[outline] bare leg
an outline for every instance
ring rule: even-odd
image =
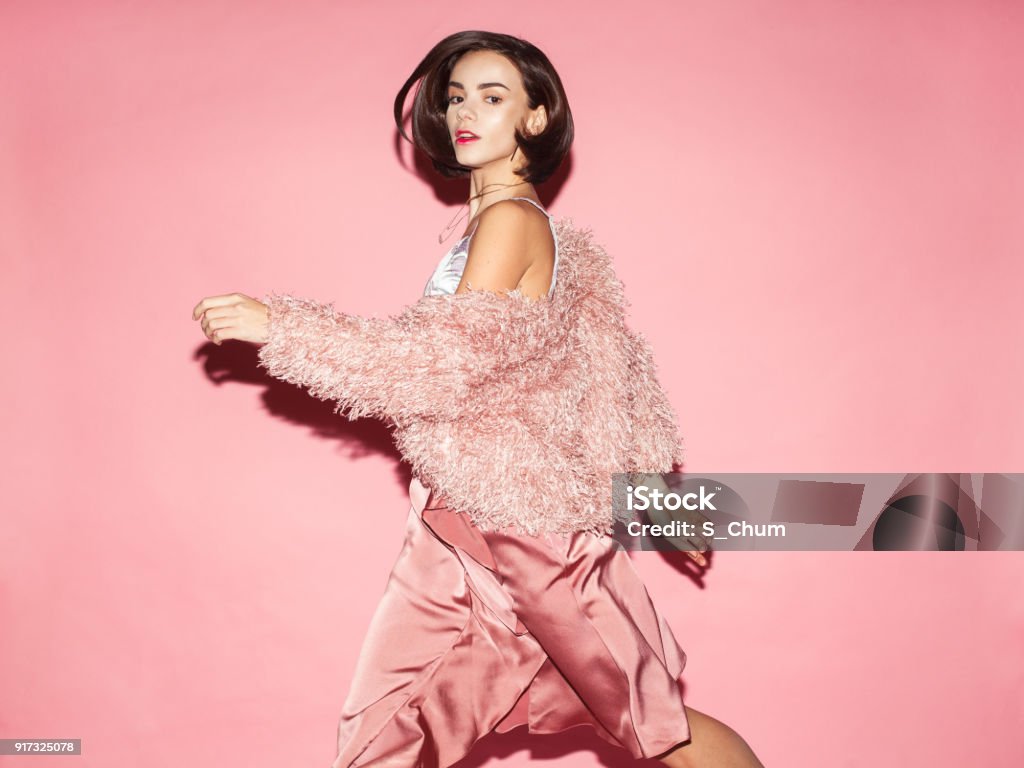
[[[712,717],[686,706],[686,711],[691,733],[691,739],[656,758],[671,768],[764,768],[749,746],[738,733],[723,723]]]

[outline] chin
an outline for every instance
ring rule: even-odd
[[[456,153],[456,159],[461,165],[472,168],[480,168],[484,166],[490,161],[469,155]]]
[[[456,160],[462,165],[469,167],[478,167],[481,163],[473,157],[471,153],[464,153],[456,151],[455,154]]]

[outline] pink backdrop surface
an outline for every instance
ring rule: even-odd
[[[238,290],[256,297],[271,289],[332,302],[346,312],[387,315],[415,300],[444,249],[434,237],[453,215],[467,182],[439,183],[395,134],[390,108],[397,89],[432,44],[453,31],[478,28],[520,35],[542,47],[562,74],[578,128],[570,169],[540,192],[552,213],[591,227],[613,256],[632,304],[632,321],[651,341],[686,440],[689,472],[1024,471],[1022,323],[1024,196],[1023,6],[1010,2],[548,2],[446,6],[406,2],[34,2],[0,5],[0,242],[4,279],[4,483],[0,557],[0,738],[81,737],[83,757],[0,757],[0,766],[327,766],[335,754],[334,729],[365,629],[402,541],[409,475],[379,422],[348,422],[302,391],[264,377],[250,344],[208,345],[189,313],[200,297]],[[1023,558],[1020,553],[720,553],[701,583],[653,552],[633,559],[687,652],[686,702],[736,727],[769,766],[1016,766],[1024,763]],[[581,728],[556,736],[488,736],[463,765],[628,765],[629,759]]]

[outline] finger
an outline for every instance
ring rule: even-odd
[[[198,319],[199,316],[208,309],[215,307],[224,306],[237,303],[236,294],[226,294],[206,297],[199,302],[193,310],[193,319]]]
[[[204,333],[209,334],[209,332],[233,326],[236,319],[233,313],[227,313],[223,310],[210,310],[204,318],[201,324]],[[219,311],[222,314],[216,315],[212,314]]]
[[[707,562],[703,553],[707,552],[709,549],[708,545],[702,539],[689,539],[688,542],[690,546],[688,549],[688,554],[703,565]]]
[[[219,344],[225,340],[237,338],[238,328],[231,326],[213,329],[209,335],[210,340]]]
[[[230,306],[210,308],[205,311],[203,317],[203,322],[208,324],[214,321],[232,320],[236,318],[238,313],[234,306]]]
[[[234,333],[238,333],[239,327],[230,322],[225,319],[213,319],[207,326],[207,335],[212,340],[215,336],[219,339],[223,339],[225,334]]]
[[[685,552],[687,555],[702,565],[706,565],[707,561],[701,553],[707,547],[703,546],[700,539],[686,538],[679,536],[668,536],[664,538],[677,550]]]
[[[705,550],[701,548],[697,542],[690,542],[693,544],[692,548],[687,548],[687,554],[694,560],[702,565],[707,565],[707,560],[703,553]]]

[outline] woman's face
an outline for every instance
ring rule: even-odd
[[[514,132],[517,127],[529,134],[536,133],[543,129],[545,118],[543,105],[532,111],[528,106],[528,98],[518,69],[503,55],[487,50],[468,52],[457,60],[452,70],[447,90],[447,125],[457,161],[464,166],[478,168],[495,161],[508,161],[517,147]],[[517,168],[526,161],[521,152],[515,158]],[[463,131],[471,132],[476,138],[460,138]]]

